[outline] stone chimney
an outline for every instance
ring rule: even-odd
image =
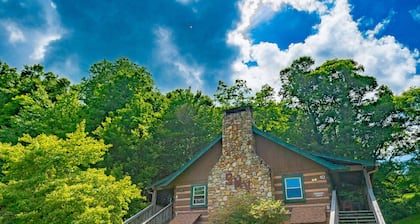
[[[230,197],[248,192],[254,194],[259,198],[272,198],[273,190],[269,166],[256,154],[256,145],[254,135],[252,130],[253,122],[252,107],[244,107],[242,108],[236,108],[225,111],[223,122],[222,141],[222,154],[218,161],[212,169],[209,175],[208,186],[208,209],[210,217],[216,208],[224,206]]]

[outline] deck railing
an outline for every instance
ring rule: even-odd
[[[151,217],[142,223],[145,224],[161,224],[168,223],[172,218],[173,203],[170,203],[165,207]]]
[[[337,224],[338,222],[338,206],[337,199],[336,190],[333,190],[332,193],[331,205],[330,212],[330,217],[329,224]]]
[[[128,219],[129,220],[124,221],[124,224],[142,224],[147,220],[154,215],[160,210],[162,209],[162,206],[150,204],[152,205],[150,205],[133,216]]]
[[[370,178],[366,170],[363,170],[364,175],[366,184],[367,186],[367,196],[370,209],[372,210],[375,216],[375,218],[378,224],[385,224],[385,221],[382,214],[376,199],[374,195],[372,185],[370,179]]]

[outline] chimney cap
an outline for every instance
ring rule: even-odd
[[[252,106],[240,106],[242,107],[237,107],[225,110],[225,115],[236,113],[238,113],[244,111],[248,111],[252,112],[253,110],[252,111]]]

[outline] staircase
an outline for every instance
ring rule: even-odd
[[[357,211],[339,211],[338,219],[340,224],[377,224],[373,211],[367,210],[359,210]]]
[[[154,205],[153,204],[147,207],[135,215],[131,217],[122,224],[159,224],[168,223],[172,218],[172,213],[173,203],[171,203],[166,206],[162,208],[162,206]]]

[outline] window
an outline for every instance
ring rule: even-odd
[[[207,186],[203,184],[199,185],[193,185],[191,189],[191,207],[206,207],[207,205]]]
[[[284,195],[285,201],[300,201],[304,200],[304,194],[302,182],[302,176],[293,176],[291,177],[284,177],[283,179],[284,191]]]

